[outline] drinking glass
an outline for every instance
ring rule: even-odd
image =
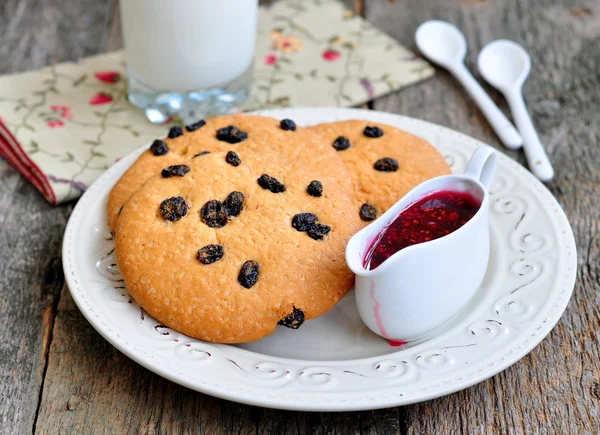
[[[128,98],[132,104],[145,111],[147,118],[154,123],[162,123],[176,115],[186,124],[205,117],[235,111],[248,97],[251,83],[256,35],[258,0],[120,0],[120,6],[127,68]]]

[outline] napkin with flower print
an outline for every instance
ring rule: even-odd
[[[51,203],[56,204],[79,197],[92,182],[119,158],[155,138],[165,136],[166,126],[150,124],[141,112],[127,102],[124,55],[120,51],[86,58],[77,62],[62,63],[39,70],[0,77],[0,154],[27,178]],[[253,88],[244,110],[293,106],[350,106],[357,105],[433,75],[433,69],[394,40],[348,10],[337,0],[282,0],[260,8]]]

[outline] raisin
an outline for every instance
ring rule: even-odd
[[[338,136],[334,141],[332,146],[338,151],[342,151],[348,149],[351,145],[349,139],[343,136]]]
[[[322,183],[316,180],[312,180],[309,184],[307,188],[307,193],[312,196],[315,197],[321,197],[323,192],[323,188]]]
[[[250,288],[257,282],[259,274],[259,264],[252,260],[247,260],[242,266],[239,273],[238,278],[238,282],[244,287],[248,289]]]
[[[216,244],[210,244],[205,246],[198,251],[197,258],[199,262],[206,265],[211,264],[221,259],[224,254],[224,250],[223,246]]]
[[[308,236],[315,240],[320,240],[324,238],[331,230],[331,229],[332,228],[327,225],[322,224],[318,223],[315,223],[309,228],[307,232]]]
[[[167,144],[164,141],[157,139],[151,144],[150,151],[156,156],[161,156],[167,154],[169,151]]]
[[[189,167],[185,165],[174,165],[164,168],[161,172],[161,176],[164,178],[168,178],[174,176],[182,177],[190,171]]]
[[[385,134],[384,133],[382,129],[376,126],[366,126],[363,132],[364,136],[371,138],[377,138],[381,137]]]
[[[241,160],[239,156],[234,152],[232,151],[228,151],[225,158],[226,162],[230,164],[235,167],[239,166],[241,164]]]
[[[207,123],[203,120],[200,120],[192,124],[186,125],[185,127],[188,132],[192,132],[199,129],[200,128],[206,124]]]
[[[188,210],[188,205],[182,197],[177,196],[169,198],[161,202],[160,207],[160,211],[164,219],[170,221],[174,222],[179,220],[187,214]]]
[[[241,142],[247,139],[248,135],[247,133],[242,131],[238,128],[230,125],[231,126],[224,127],[218,130],[216,136],[218,140],[233,144]]]
[[[177,126],[174,126],[170,128],[168,134],[168,138],[176,138],[183,135],[184,133],[181,127]]]
[[[226,211],[221,201],[215,200],[211,200],[204,204],[201,210],[201,220],[208,226],[212,228],[220,228],[224,226],[228,223],[228,216]]]
[[[228,216],[232,216],[234,217],[238,216],[243,209],[243,205],[245,198],[243,193],[238,191],[232,191],[223,202],[223,206]]]
[[[365,203],[361,206],[360,211],[360,218],[364,221],[371,221],[375,219],[377,214],[377,210],[376,209],[372,204],[368,203]]]
[[[293,307],[293,311],[287,316],[279,321],[278,324],[293,329],[298,329],[303,323],[305,319],[305,316],[303,311]]]
[[[398,170],[399,166],[397,160],[387,157],[377,160],[374,165],[374,169],[378,171],[387,172],[394,172]]]
[[[195,158],[203,155],[210,154],[210,151],[203,151],[201,152],[196,154],[191,158]]]
[[[316,215],[312,213],[299,213],[294,216],[292,220],[292,227],[298,231],[303,232],[307,231],[316,223],[318,219]]]
[[[276,179],[264,173],[257,181],[259,185],[264,189],[268,190],[274,193],[281,193],[286,190],[285,186]]]
[[[283,130],[287,130],[296,131],[296,125],[294,121],[289,119],[284,119],[280,122],[280,126]]]

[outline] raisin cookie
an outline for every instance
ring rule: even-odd
[[[324,137],[332,149],[336,150],[346,165],[353,180],[355,199],[355,211],[365,223],[374,220],[389,208],[414,187],[424,181],[437,176],[451,173],[450,169],[443,157],[434,147],[424,140],[391,126],[358,120],[345,121],[321,124],[308,128]]]
[[[208,152],[231,151],[229,162],[234,167],[236,163],[235,154],[245,151],[256,151],[273,160],[282,158],[286,160],[304,162],[318,169],[325,179],[345,189],[352,184],[343,162],[333,149],[317,134],[298,126],[291,120],[279,120],[272,118],[253,115],[232,115],[217,117],[207,121],[202,121],[184,128],[172,127],[168,133],[168,137],[162,140],[157,139],[124,174],[111,191],[107,206],[107,219],[112,230],[116,229],[120,210],[130,197],[143,183],[166,167],[205,156]]]
[[[227,152],[213,152],[185,163],[167,166],[134,193],[121,212],[115,237],[117,262],[129,292],[144,309],[165,325],[193,337],[211,342],[238,343],[257,340],[273,332],[278,324],[297,329],[305,320],[317,317],[335,305],[353,285],[354,276],[345,264],[344,251],[348,240],[362,225],[354,209],[351,186],[345,189],[304,162],[265,158],[265,154],[239,150],[234,160]]]

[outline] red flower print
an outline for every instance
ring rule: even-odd
[[[96,94],[90,99],[89,104],[92,105],[100,105],[108,103],[109,103],[114,100],[113,99],[111,95],[101,92]]]
[[[72,115],[70,106],[60,105],[51,105],[50,107],[52,111],[60,113],[63,118],[68,119],[72,119]]]
[[[47,121],[47,126],[51,128],[61,127],[64,126],[64,122],[60,120],[50,120],[52,121]]]
[[[119,72],[113,71],[101,71],[95,73],[95,77],[101,81],[107,83],[113,84],[119,81],[121,77]]]
[[[340,51],[330,49],[329,50],[325,50],[322,54],[322,56],[325,60],[330,61],[334,61],[340,57],[341,55]]]
[[[268,65],[273,65],[276,63],[277,59],[276,55],[274,54],[268,54],[265,58],[265,64]]]

